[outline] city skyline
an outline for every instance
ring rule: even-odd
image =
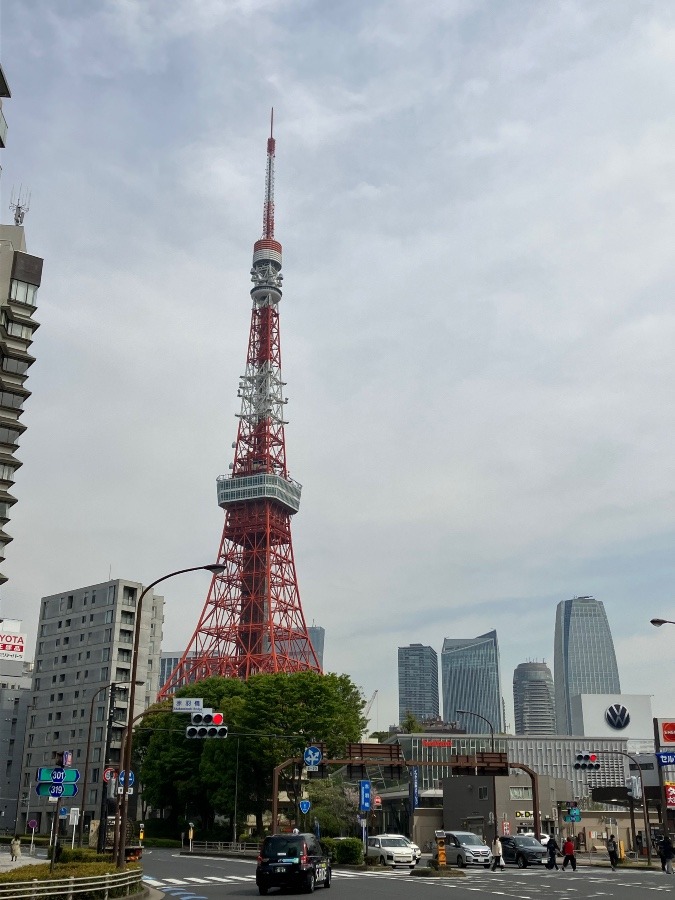
[[[498,632],[503,675],[534,654],[551,660],[555,606],[576,594],[594,595],[607,605],[624,690],[653,694],[655,715],[673,713],[660,673],[672,657],[670,627],[651,628],[651,616],[671,618],[673,561],[671,437],[675,426],[671,247],[675,211],[668,200],[675,117],[670,97],[672,10],[662,4],[486,4],[479,2],[391,9],[382,2],[312,9],[294,0],[260,14],[260,4],[135,4],[31,3],[2,7],[2,66],[11,87],[0,215],[7,223],[12,188],[30,187],[29,248],[46,260],[21,443],[0,616],[22,618],[26,634],[35,634],[40,597],[75,584],[91,584],[130,573],[147,583],[179,567],[211,562],[223,514],[213,503],[213,479],[227,471],[248,313],[240,291],[250,265],[250,240],[260,229],[260,148],[275,106],[278,225],[285,242],[284,377],[288,382],[288,455],[304,493],[293,536],[304,613],[327,628],[326,670],[348,672],[367,697],[379,690],[372,726],[386,727],[398,718],[393,649],[414,640],[438,648],[439,636]],[[171,583],[166,593],[166,645],[179,648],[204,603],[203,581],[196,575]]]

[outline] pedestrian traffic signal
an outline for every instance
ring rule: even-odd
[[[224,715],[220,712],[214,712],[211,710],[205,710],[191,714],[191,725],[186,728],[186,739],[226,738],[228,735],[228,726],[224,724]]]
[[[577,753],[574,768],[578,770],[600,770],[600,765],[597,754],[590,751],[582,751]]]
[[[627,792],[629,798],[640,799],[642,795],[640,781],[637,776],[630,776],[625,778],[625,785]]]

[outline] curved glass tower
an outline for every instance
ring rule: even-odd
[[[491,723],[495,732],[502,732],[502,701],[500,684],[499,655],[497,634],[494,630],[472,639],[444,639],[441,658],[443,697],[443,717],[445,721],[455,721],[459,709],[479,714]],[[489,731],[487,724],[477,717],[466,723],[473,733],[483,733]]]
[[[516,735],[547,735],[556,734],[556,722],[553,679],[549,668],[545,662],[526,662],[518,665],[514,672],[513,683],[515,729]]]
[[[560,734],[571,734],[571,697],[581,694],[599,694],[620,693],[620,683],[613,641],[603,602],[592,597],[584,596],[562,601],[557,605],[554,644],[554,672],[557,728]]]

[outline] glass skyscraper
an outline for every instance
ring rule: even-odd
[[[443,717],[445,721],[457,721],[457,710],[463,709],[481,715],[490,722],[497,733],[503,730],[499,656],[497,634],[495,630],[472,639],[444,639],[441,660],[443,695]],[[489,731],[488,725],[479,717],[465,717],[467,727],[475,734]]]
[[[518,665],[514,672],[513,685],[515,731],[516,735],[556,735],[556,721],[553,677],[549,668],[545,662],[526,662]]]
[[[438,659],[436,651],[431,647],[419,643],[398,649],[399,723],[402,724],[407,714],[412,714],[418,721],[439,717]]]
[[[613,641],[603,602],[592,597],[584,596],[560,602],[557,607],[554,643],[554,671],[557,727],[559,734],[571,734],[571,697],[582,694],[620,694],[620,683]]]

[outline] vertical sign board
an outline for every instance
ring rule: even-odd
[[[667,808],[670,809],[675,809],[675,783],[671,782],[665,782],[665,788]]]
[[[411,814],[416,810],[419,805],[419,767],[415,766],[410,768],[409,795],[410,810]]]
[[[365,812],[369,811],[371,807],[371,783],[367,780],[361,780],[359,783],[359,807],[360,811]]]

